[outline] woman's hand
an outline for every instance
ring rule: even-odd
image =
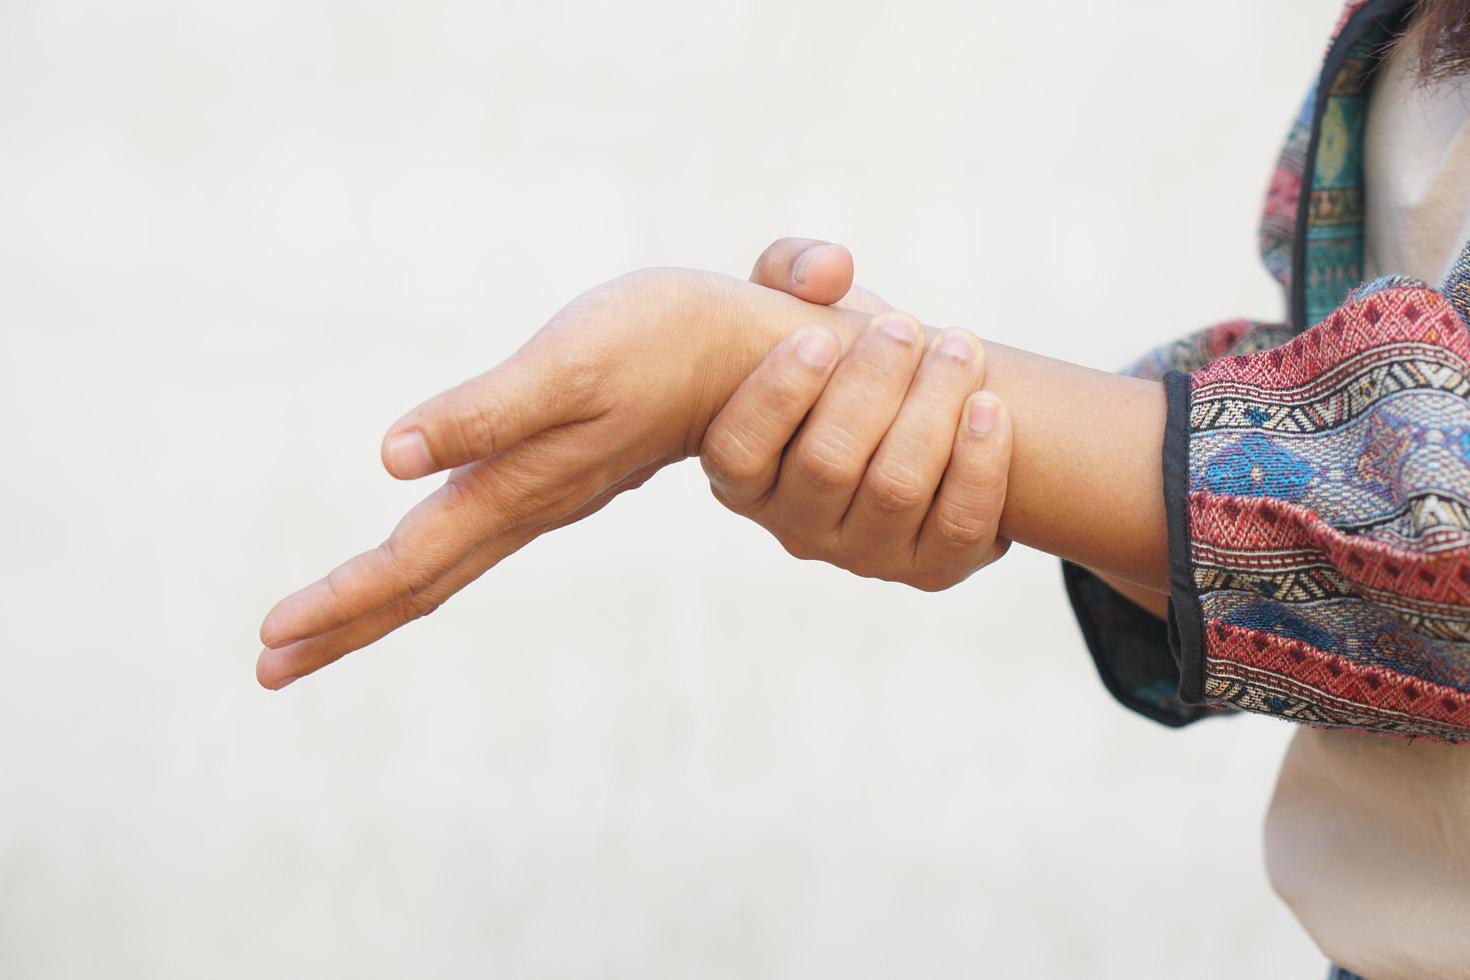
[[[780,338],[815,317],[833,337],[855,335],[861,316],[809,305],[786,295],[726,277],[683,270],[649,270],[619,278],[572,301],[508,361],[416,407],[391,427],[383,442],[383,465],[404,480],[452,469],[446,484],[410,511],[381,545],[342,564],[324,578],[279,602],[264,619],[256,678],[266,687],[278,688],[433,611],[451,595],[542,533],[588,516],[665,465],[696,453],[708,422],[738,384]]]
[[[699,452],[711,421],[775,346],[783,348],[749,384],[771,384],[812,337],[834,337],[845,346],[861,335],[870,317],[854,309],[810,304],[781,291],[712,274],[659,269],[623,277],[573,301],[506,363],[430,401],[395,424],[384,441],[384,463],[404,479],[454,467],[447,484],[407,514],[384,543],[279,603],[262,624],[257,678],[276,689],[419,617],[541,533],[591,514],[622,490],[637,485],[666,463]],[[884,340],[875,326],[864,336],[862,357],[843,362],[864,367],[865,384],[892,400],[892,349],[907,350],[912,365],[926,352],[912,389],[944,402],[983,383],[1004,401],[987,441],[1014,417],[1014,444],[997,534],[1156,590],[1167,587],[1167,554],[1159,457],[1165,414],[1162,385],[1090,370],[991,343],[969,361],[944,362],[932,345]],[[818,363],[819,385],[798,376],[791,397],[815,402],[841,353],[818,342],[801,353]],[[981,561],[987,525],[961,523],[952,549]],[[893,446],[898,462],[932,473],[931,439]],[[832,514],[834,469],[815,480]],[[773,427],[753,446],[781,448],[788,441]],[[859,404],[864,433],[877,431],[869,403]],[[971,439],[961,427],[961,410],[954,407],[953,440]],[[725,420],[738,419],[753,400],[740,398]],[[849,433],[840,416],[832,415],[831,433]],[[772,423],[796,425],[794,409]],[[908,390],[893,421],[910,410]],[[841,462],[856,458],[851,445],[842,448]],[[938,587],[943,575],[915,583]],[[947,476],[935,500],[947,499]],[[915,542],[930,524],[927,510]],[[966,562],[946,566],[955,577]],[[954,381],[970,372],[969,387]]]
[[[1008,543],[996,535],[1005,500],[1011,445],[1009,419],[999,398],[980,389],[985,383],[985,351],[977,339],[961,329],[930,335],[912,318],[892,311],[871,292],[851,289],[852,259],[842,247],[803,239],[784,239],[771,246],[756,264],[752,279],[818,303],[840,301],[877,313],[840,363],[834,364],[838,340],[822,327],[803,329],[776,347],[742,385],[706,431],[700,454],[715,496],[728,507],[766,527],[795,557],[825,561],[861,575],[893,580],[931,591],[950,587],[1003,554]]]
[[[773,242],[757,259],[749,279],[753,283],[786,293],[811,303],[824,306],[836,306],[874,315],[892,310],[893,306],[878,295],[854,283],[854,264],[850,251],[842,245],[814,239],[787,237]]]
[[[433,611],[451,595],[542,532],[594,512],[622,490],[638,484],[666,463],[682,457],[700,394],[699,385],[711,353],[704,333],[686,328],[698,319],[704,286],[697,274],[655,270],[626,276],[584,294],[560,312],[508,361],[418,406],[393,425],[383,441],[382,461],[392,475],[406,480],[452,469],[446,483],[409,512],[382,544],[345,562],[325,577],[279,602],[263,620],[257,678],[264,687],[278,688]]]

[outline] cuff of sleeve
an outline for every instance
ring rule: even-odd
[[[1127,709],[1168,727],[1181,727],[1213,714],[1209,709],[1184,703],[1178,696],[1180,675],[1167,628],[1157,617],[1134,604],[1088,570],[1064,560],[1063,576],[1068,598],[1101,681],[1111,696]]]
[[[1164,377],[1167,411],[1163,450],[1163,482],[1167,522],[1170,593],[1167,623],[1168,643],[1179,671],[1178,697],[1184,704],[1198,706],[1204,703],[1204,645],[1203,622],[1192,566],[1189,515],[1190,470],[1189,466],[1191,377],[1174,370]]]

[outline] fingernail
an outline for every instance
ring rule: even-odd
[[[798,358],[811,367],[817,369],[826,369],[836,357],[838,346],[836,339],[828,332],[820,329],[811,331],[798,342],[796,351]]]
[[[968,414],[968,425],[971,431],[981,435],[987,433],[995,427],[997,415],[995,406],[989,398],[979,397],[971,401]]]
[[[798,284],[804,284],[806,275],[816,258],[826,246],[822,245],[815,245],[809,247],[798,256],[793,264],[792,271],[792,278]]]
[[[939,351],[958,360],[967,361],[971,360],[974,354],[974,348],[972,343],[967,337],[960,333],[949,333],[939,344]]]
[[[880,328],[881,332],[901,343],[911,344],[917,341],[918,333],[912,321],[902,317],[892,317],[884,320]]]
[[[391,471],[396,475],[406,478],[414,478],[426,475],[434,471],[434,463],[424,436],[419,431],[409,431],[393,436],[388,442],[385,449],[385,457]]]

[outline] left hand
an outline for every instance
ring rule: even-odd
[[[929,336],[915,319],[892,310],[872,293],[852,287],[852,257],[843,247],[804,239],[782,239],[765,251],[751,276],[756,282],[822,305],[839,301],[877,314],[838,364],[812,356],[815,330],[805,330],[780,343],[748,377],[705,432],[700,454],[715,496],[730,509],[768,528],[795,557],[825,561],[860,575],[898,581],[930,592],[948,588],[1003,555],[1009,543],[996,535],[1006,495],[1011,443],[1009,418],[1001,399],[985,391],[985,350],[977,338],[960,329]]]
[[[383,444],[383,462],[392,475],[407,479],[449,470],[448,480],[404,517],[381,545],[343,563],[323,578],[277,603],[263,622],[256,678],[266,687],[277,689],[431,612],[494,565],[549,530],[580,520],[666,465],[694,454],[709,421],[739,383],[777,341],[806,324],[830,337],[851,336],[861,326],[861,314],[809,305],[787,295],[731,278],[686,270],[652,269],[623,276],[581,295],[555,316],[510,359],[419,406],[391,427]]]

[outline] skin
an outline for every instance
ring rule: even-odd
[[[841,537],[833,544],[830,535],[812,536],[821,514],[798,510],[794,502],[781,500],[777,479],[786,445],[773,449],[773,439],[763,444],[764,462],[741,461],[746,470],[765,475],[759,485],[732,499],[722,490],[742,474],[725,472],[723,442],[760,429],[743,418],[752,413],[778,419],[786,406],[788,389],[777,383],[760,383],[764,377],[799,376],[794,355],[782,344],[772,352],[715,420],[706,435],[702,459],[716,497],[732,509],[761,523],[795,556],[817,558],[855,572],[899,581],[922,588],[946,588],[1000,557],[1009,542],[997,537],[991,549],[959,549],[941,554],[907,547],[905,514],[892,514],[877,527],[893,540],[885,546],[844,549]],[[875,314],[892,311],[892,307],[872,292],[853,285],[853,263],[850,251],[839,245],[814,239],[786,238],[772,244],[756,263],[750,280],[816,304],[833,304]],[[929,514],[924,527],[996,526],[1003,501],[985,489],[999,488],[1003,499],[1005,474],[1002,469],[1009,461],[1009,418],[1001,414],[992,439],[963,439],[963,428],[955,441],[949,466],[973,474],[967,514],[946,514],[941,506]],[[1168,598],[1164,593],[1103,573],[1104,580],[1136,604],[1161,619],[1166,615]],[[884,474],[895,472],[874,456],[864,481],[876,499],[900,502],[911,487],[883,487]],[[942,418],[935,418],[916,432],[928,446],[941,447]],[[874,564],[873,557],[896,554],[905,560]],[[899,465],[898,473],[917,473],[914,467]],[[906,412],[914,398],[912,391],[904,403]],[[752,497],[762,506],[750,506]],[[873,444],[869,457],[880,448]]]
[[[257,680],[276,690],[438,608],[448,597],[542,533],[589,516],[622,491],[638,486],[664,465],[698,454],[713,419],[773,349],[801,328],[832,331],[844,351],[869,344],[874,318],[860,309],[820,305],[756,284],[692,270],[656,269],[633,273],[591,290],[569,304],[507,361],[417,407],[391,426],[383,443],[383,464],[393,476],[409,480],[448,470],[446,483],[405,515],[383,543],[277,603],[262,623]],[[1010,465],[996,534],[1087,565],[1117,578],[1162,592],[1167,570],[1159,455],[1165,412],[1161,385],[1091,370],[988,343],[970,370],[983,363],[985,386],[999,398],[1010,424]]]
[[[930,331],[865,290],[850,290],[852,263],[846,248],[805,239],[786,239],[773,244],[757,263],[751,280],[814,302],[841,295],[839,304],[874,316],[835,369],[839,338],[820,327],[804,328],[776,346],[735,393],[705,433],[700,456],[717,500],[765,527],[796,557],[824,561],[861,575],[897,581],[932,592],[950,587],[1001,556],[1009,543],[997,537],[1010,459],[1010,425],[1002,401],[984,391],[984,346],[966,330]]]

